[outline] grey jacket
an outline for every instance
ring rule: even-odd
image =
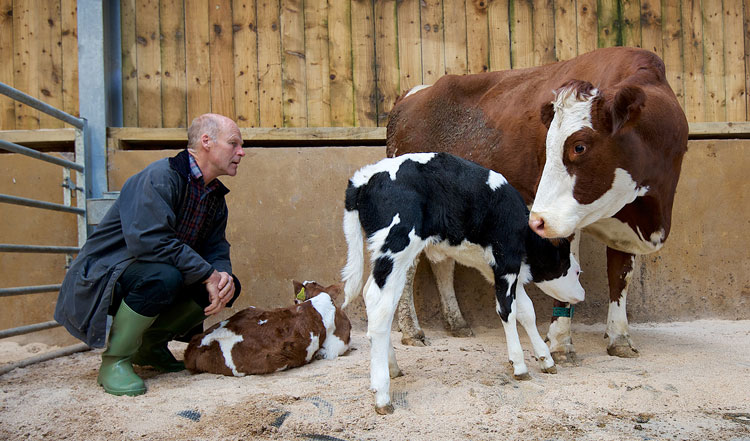
[[[187,150],[183,150],[177,156],[156,161],[126,181],[118,198],[86,242],[65,276],[58,298],[54,318],[74,336],[93,347],[105,347],[107,315],[116,281],[129,264],[136,260],[171,264],[180,270],[186,285],[201,282],[209,277],[214,269],[231,274],[230,247],[225,237],[225,231],[228,214],[225,199],[228,189],[222,185],[211,193],[208,215],[199,234],[199,242],[194,249],[178,240],[176,233],[178,215],[184,205],[190,170]]]

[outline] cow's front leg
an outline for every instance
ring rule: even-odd
[[[607,349],[609,355],[627,358],[639,357],[638,349],[634,348],[628,332],[628,323],[626,309],[627,290],[632,276],[635,258],[633,254],[618,251],[607,247],[607,271],[609,284],[610,300],[607,323],[607,332],[605,336],[609,338]]]
[[[544,342],[539,333],[536,324],[536,318],[533,303],[525,291],[523,285],[519,283],[516,290],[517,320],[524,328],[531,341],[536,356],[539,362],[542,372],[553,374],[557,373],[555,363],[551,355],[550,350]]]
[[[451,334],[458,337],[466,337],[473,336],[473,332],[464,319],[460,310],[456,297],[454,286],[454,282],[455,260],[451,258],[446,258],[436,261],[429,259],[439,293],[440,297],[443,315],[448,325]]]
[[[406,280],[403,292],[400,300],[398,304],[398,322],[399,328],[402,333],[402,344],[410,346],[425,346],[429,344],[426,339],[423,331],[420,326],[415,309],[413,296],[415,275],[419,260],[419,258],[417,258],[406,274]]]
[[[517,278],[517,274],[505,274],[500,276],[496,273],[495,277],[496,299],[496,310],[502,321],[505,333],[508,352],[509,361],[513,369],[513,375],[516,380],[530,380],[531,378],[524,360],[523,351],[521,346],[516,323],[517,314],[515,297],[514,293],[516,288]]]

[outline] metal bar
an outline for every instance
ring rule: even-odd
[[[33,97],[17,90],[1,82],[0,83],[0,93],[29,106],[65,122],[75,127],[79,128],[83,128],[83,121],[80,119],[56,108]]]
[[[42,253],[65,254],[77,253],[81,250],[79,247],[67,246],[49,246],[31,245],[9,244],[0,244],[0,252],[29,253]]]
[[[70,207],[64,205],[24,198],[8,195],[0,194],[0,202],[45,209],[56,211],[60,211],[74,213],[82,215],[85,214],[85,210],[80,208]]]
[[[55,321],[46,322],[12,328],[4,330],[0,330],[0,339],[14,336],[19,335],[27,334],[33,332],[49,329],[61,326],[60,324]]]
[[[46,285],[30,286],[22,287],[4,288],[0,288],[0,297],[6,297],[22,295],[39,293],[54,292],[59,291],[62,285],[60,283],[56,285]]]
[[[50,360],[58,357],[65,356],[91,349],[89,346],[84,343],[78,343],[58,350],[42,354],[23,360],[5,365],[0,367],[0,376],[17,368],[25,367],[37,363]]]
[[[60,158],[47,154],[4,140],[0,140],[0,149],[6,150],[15,153],[17,153],[37,159],[50,163],[73,169],[80,171],[84,170],[82,165]]]

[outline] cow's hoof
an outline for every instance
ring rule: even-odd
[[[557,373],[557,369],[555,365],[545,368],[541,368],[541,371],[544,373],[551,374],[555,374]]]
[[[431,345],[430,344],[423,334],[420,336],[413,337],[411,336],[403,336],[400,342],[404,345],[409,346],[423,347]]]
[[[516,375],[516,374],[513,375],[514,379],[518,380],[519,381],[528,381],[532,379],[532,378],[528,372],[525,373]]]
[[[387,405],[383,406],[375,406],[375,410],[377,414],[382,415],[386,415],[391,414],[394,412],[394,408],[392,404],[388,403]]]
[[[454,328],[456,329],[451,329],[450,332],[454,337],[473,337],[474,335],[473,331],[472,330],[469,326],[463,326],[465,327]]]
[[[614,356],[622,358],[636,358],[640,356],[638,350],[629,345],[617,345],[615,346],[610,346],[607,348],[607,352],[610,356]]]
[[[389,374],[390,378],[394,379],[395,378],[400,377],[404,375],[402,371],[399,369],[398,369],[394,371],[390,371]]]
[[[579,366],[579,361],[577,355],[575,351],[555,351],[551,353],[552,357],[555,363],[559,365],[575,366]]]

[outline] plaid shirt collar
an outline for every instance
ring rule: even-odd
[[[189,160],[190,169],[192,181],[197,182],[200,186],[205,188],[205,193],[209,193],[214,190],[218,188],[220,184],[218,180],[214,179],[210,184],[206,185],[203,179],[203,175],[201,170],[192,154],[188,154]]]

